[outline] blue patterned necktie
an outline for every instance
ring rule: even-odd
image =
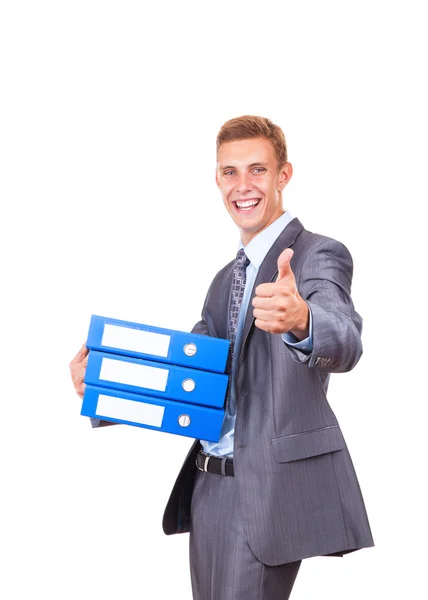
[[[231,375],[231,371],[238,318],[244,294],[246,279],[246,268],[250,262],[250,261],[247,257],[243,248],[241,248],[237,254],[233,274],[231,296],[228,320],[228,337],[231,343],[227,368],[227,372]]]

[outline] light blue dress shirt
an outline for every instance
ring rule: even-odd
[[[240,241],[238,250],[243,247],[250,262],[246,269],[246,283],[241,307],[238,318],[235,342],[235,347],[231,371],[231,383],[229,400],[221,432],[220,438],[218,442],[201,441],[203,451],[211,455],[233,457],[234,432],[236,415],[235,375],[241,344],[243,328],[251,294],[258,271],[265,257],[277,238],[293,218],[288,210],[269,226],[253,238],[246,246]],[[285,343],[308,354],[312,353],[312,315],[310,311],[309,337],[299,342],[295,336],[290,332],[281,335]]]

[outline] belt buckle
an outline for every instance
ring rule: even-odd
[[[196,465],[198,469],[204,472],[208,472],[207,470],[209,459],[212,457],[209,455],[205,455],[205,453],[201,452],[199,453],[203,455],[201,456],[205,456],[204,461],[203,468],[199,467],[198,461],[196,458]]]
[[[210,457],[211,459],[210,455],[207,455],[205,458],[203,469],[206,473],[207,471],[208,473],[207,468],[209,461]]]

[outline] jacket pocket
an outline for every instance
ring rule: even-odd
[[[272,439],[272,451],[275,461],[282,463],[303,459],[343,449],[345,446],[345,440],[338,424],[305,432]]]

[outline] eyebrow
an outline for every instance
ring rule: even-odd
[[[254,162],[256,163],[251,163],[249,166],[249,168],[256,166],[262,166],[267,167],[269,163],[265,162]],[[222,170],[227,169],[235,169],[236,167],[231,165],[223,166],[221,164],[219,168]]]

